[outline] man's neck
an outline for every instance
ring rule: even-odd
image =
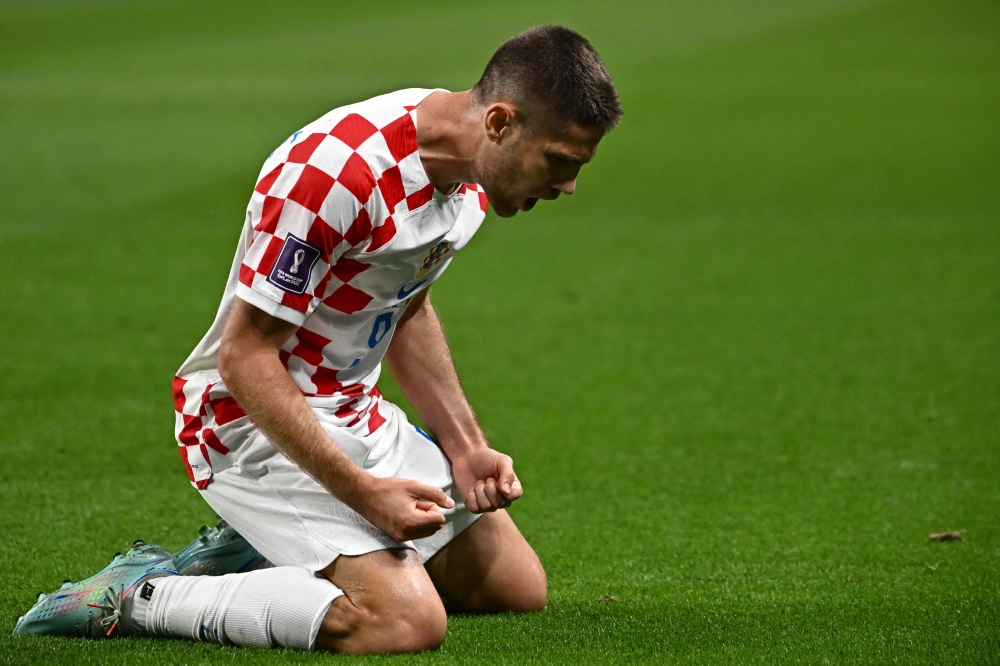
[[[417,140],[419,157],[430,182],[441,192],[449,193],[457,183],[476,183],[473,165],[481,134],[479,130],[479,116],[470,99],[470,91],[452,93],[438,91],[425,98],[417,107]]]

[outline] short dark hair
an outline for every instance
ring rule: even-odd
[[[571,123],[587,126],[598,126],[607,132],[618,124],[623,114],[615,85],[596,51],[584,37],[565,27],[546,25],[524,31],[506,41],[490,59],[481,78],[472,89],[472,98],[475,103],[483,105],[503,100],[521,104],[526,116],[531,116],[530,109],[542,105],[552,120],[566,128]]]

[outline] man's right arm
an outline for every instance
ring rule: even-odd
[[[295,331],[297,326],[266,313],[236,297],[231,307],[222,339],[219,360],[220,375],[233,396],[275,447],[338,498],[398,542],[430,536],[446,522],[438,507],[449,508],[455,504],[441,489],[415,481],[396,478],[377,479],[359,468],[323,429],[301,392],[288,374],[279,357],[279,350]]]

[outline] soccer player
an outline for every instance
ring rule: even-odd
[[[215,323],[178,372],[173,384],[179,451],[192,484],[224,521],[175,556],[141,540],[95,576],[42,597],[14,629],[16,634],[168,636],[228,644],[317,649],[354,653],[419,651],[439,647],[446,633],[446,608],[471,613],[530,612],[545,608],[548,582],[537,556],[504,510],[523,493],[510,458],[490,447],[461,388],[428,290],[480,226],[489,203],[504,218],[574,191],[578,173],[622,114],[615,86],[596,52],[583,37],[565,28],[546,26],[525,31],[502,44],[471,91],[406,89],[333,110],[294,134],[268,157],[256,183],[227,287]],[[381,397],[376,385],[383,360],[433,435],[410,424],[404,412]]]

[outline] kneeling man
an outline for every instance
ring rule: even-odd
[[[229,644],[328,650],[353,653],[420,651],[441,645],[446,631],[446,609],[472,613],[529,612],[545,608],[547,579],[538,558],[504,510],[523,493],[509,457],[489,447],[462,390],[428,290],[482,224],[489,203],[504,218],[574,191],[578,172],[622,114],[614,84],[590,43],[570,30],[551,26],[531,29],[507,41],[493,56],[478,83],[469,91],[406,89],[333,110],[294,134],[268,157],[257,182],[217,320],[177,374],[173,386],[180,454],[193,485],[224,521],[175,555],[140,541],[95,576],[42,597],[14,629],[16,634],[173,636]],[[382,358],[431,433],[410,424],[404,412],[381,397],[377,387]]]

